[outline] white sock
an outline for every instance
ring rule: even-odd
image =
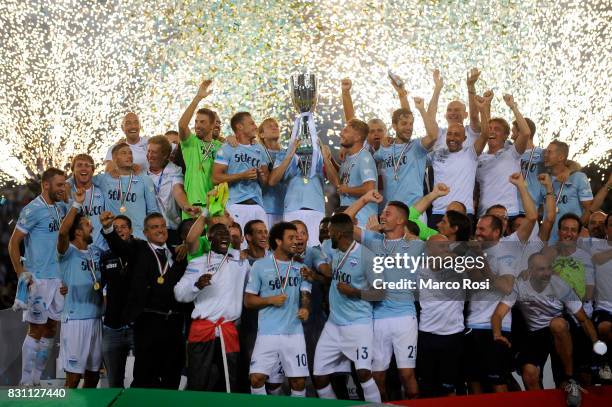
[[[305,389],[300,391],[301,390],[297,390],[291,389],[291,397],[306,397],[306,391]]]
[[[328,384],[327,386],[321,389],[318,389],[317,391],[319,398],[326,399],[335,399],[337,398],[331,385],[332,384]]]
[[[381,402],[381,396],[378,387],[375,382],[373,378],[370,378],[369,380],[361,384],[364,396],[365,401],[372,402]]]
[[[282,385],[274,389],[271,389],[269,392],[270,395],[278,396],[282,394]]]
[[[36,355],[39,345],[39,341],[32,337],[27,334],[22,346],[22,368],[21,385],[32,385],[32,375],[34,368]]]
[[[251,386],[251,394],[260,395],[267,395],[265,387],[265,385],[258,388],[255,388]]]
[[[40,378],[46,367],[49,356],[54,344],[54,338],[46,338],[44,337],[40,339],[38,349],[36,353],[34,368],[32,374],[32,380],[33,384],[40,384]]]

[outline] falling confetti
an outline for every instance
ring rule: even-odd
[[[600,160],[612,146],[612,65],[610,61],[612,11],[605,1],[542,2],[533,0],[467,1],[389,1],[291,0],[194,1],[180,0],[148,1],[4,0],[0,5],[0,77],[0,91],[5,102],[0,105],[0,140],[4,153],[0,165],[0,184],[21,183],[39,171],[40,163],[64,168],[74,154],[87,151],[101,164],[106,147],[121,136],[119,125],[124,113],[131,110],[139,114],[145,136],[172,130],[204,77],[214,78],[214,93],[202,104],[218,110],[227,133],[229,118],[238,110],[250,110],[258,121],[270,115],[281,120],[287,133],[293,113],[286,83],[291,72],[310,70],[319,77],[320,94],[316,117],[321,133],[333,145],[342,124],[339,79],[349,76],[353,81],[353,98],[358,115],[365,119],[380,117],[389,125],[391,112],[399,103],[386,76],[390,68],[404,79],[411,96],[429,97],[433,87],[431,72],[440,68],[445,82],[437,118],[443,124],[446,103],[456,98],[466,101],[465,74],[474,65],[483,71],[476,91],[495,90],[494,115],[512,119],[500,96],[512,92],[523,113],[537,123],[536,143],[546,145],[557,131],[571,146],[571,156],[583,164]],[[414,133],[423,134],[423,124],[417,119]]]

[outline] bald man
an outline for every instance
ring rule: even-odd
[[[131,147],[133,158],[133,164],[140,166],[143,170],[148,168],[148,164],[146,155],[147,153],[148,137],[141,137],[140,132],[141,128],[138,116],[132,112],[128,112],[124,117],[121,124],[121,128],[124,134],[125,142]],[[118,143],[114,143],[108,150],[106,155],[105,162],[106,163],[112,162],[112,148]]]
[[[464,127],[466,139],[464,144],[466,147],[474,144],[478,137],[481,129],[478,108],[474,102],[476,94],[475,87],[476,82],[479,78],[480,72],[477,68],[472,68],[468,74],[466,82],[468,90],[469,110],[463,102],[459,100],[453,100],[447,106],[445,117],[447,124],[446,128],[440,127],[437,141],[434,146],[434,150],[446,147],[446,139],[447,131],[451,124],[457,123]],[[436,114],[438,102],[438,97],[441,90],[442,86],[436,86],[432,97],[428,111],[430,113]],[[468,112],[470,121],[469,125],[464,126],[464,122],[468,117]]]
[[[488,131],[484,130],[472,145],[468,144],[465,129],[461,123],[450,122],[446,134],[446,145],[428,154],[428,161],[434,169],[434,184],[442,183],[448,186],[450,190],[448,194],[437,199],[433,203],[432,215],[428,220],[428,225],[433,228],[442,220],[450,203],[456,201],[464,205],[468,216],[474,222],[474,212],[473,197],[478,159],[488,141]],[[482,122],[488,122],[488,117],[482,116]]]

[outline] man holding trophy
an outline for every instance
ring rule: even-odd
[[[284,180],[287,185],[284,202],[284,221],[289,222],[299,220],[306,224],[309,234],[308,246],[314,246],[319,244],[318,236],[319,224],[324,215],[325,209],[324,191],[323,158],[330,151],[327,147],[321,152],[313,115],[316,106],[318,91],[317,81],[314,74],[295,74],[290,77],[290,87],[293,104],[299,113],[293,127],[290,146],[276,156],[274,167],[269,178],[269,185],[273,186]]]

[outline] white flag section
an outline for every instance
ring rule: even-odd
[[[291,136],[291,143],[293,143],[298,136],[299,131],[304,117],[307,117],[308,131],[311,139],[311,143],[313,148],[312,160],[312,164],[310,169],[310,173],[308,174],[308,178],[313,178],[316,174],[316,164],[318,162],[320,155],[320,150],[316,128],[314,118],[312,112],[303,112],[296,118],[294,124]]]

